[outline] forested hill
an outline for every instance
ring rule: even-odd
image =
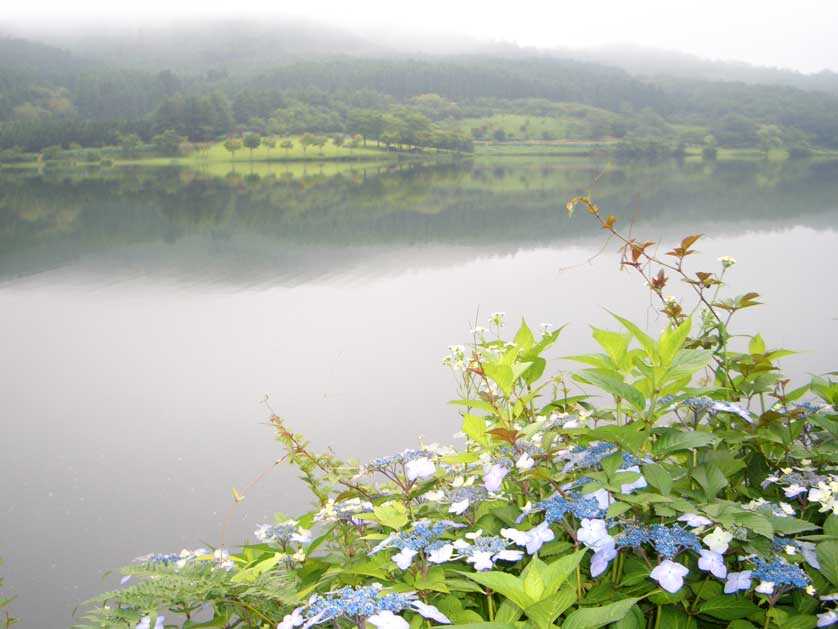
[[[652,137],[671,143],[701,144],[706,141],[734,147],[776,143],[838,148],[838,95],[779,86],[669,78],[638,78],[619,68],[591,62],[548,57],[426,56],[374,55],[367,47],[365,55],[307,55],[274,63],[255,56],[252,67],[204,69],[199,63],[177,71],[160,64],[154,70],[119,64],[119,57],[109,60],[83,58],[40,43],[0,38],[0,149],[16,147],[33,152],[52,145],[98,146],[117,143],[120,135],[134,134],[144,140],[169,130],[193,141],[214,141],[233,133],[284,134],[304,133],[361,134],[367,139],[382,139],[388,119],[394,134],[415,138],[415,130],[471,134],[474,139],[512,139],[563,140]],[[506,127],[495,122],[503,115]]]

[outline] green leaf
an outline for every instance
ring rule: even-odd
[[[642,392],[633,386],[622,381],[615,377],[594,371],[584,371],[573,375],[574,379],[589,383],[618,398],[624,399],[630,403],[634,408],[641,412],[645,410],[645,398]]]
[[[552,593],[559,589],[575,570],[587,552],[585,548],[570,555],[564,556],[549,564],[547,564],[543,574],[546,592]]]
[[[486,363],[483,368],[486,375],[488,377],[496,383],[503,393],[507,396],[512,390],[515,378],[512,367],[507,365],[491,364]]]
[[[682,347],[692,327],[692,319],[689,317],[677,327],[667,326],[661,336],[658,344],[662,366],[667,367],[671,364],[676,354]]]
[[[525,609],[528,617],[535,625],[539,629],[548,629],[557,618],[572,605],[577,599],[576,592],[574,587],[565,587]]]
[[[650,357],[654,357],[657,355],[656,344],[654,340],[633,323],[613,313],[609,313],[623,325],[640,343]]]
[[[521,325],[513,340],[516,345],[523,351],[529,350],[535,343],[535,339],[525,320],[522,319]]]
[[[489,440],[486,431],[486,423],[484,418],[466,413],[463,418],[462,430],[469,438],[485,447],[489,446]]]
[[[506,622],[471,622],[464,625],[444,625],[450,629],[518,629],[514,624]]]
[[[607,353],[613,363],[613,367],[619,369],[625,358],[627,352],[630,339],[630,335],[613,332],[593,327],[593,337]]]
[[[644,629],[646,625],[645,618],[640,608],[634,605],[630,610],[623,618],[612,625],[611,629]]]
[[[749,600],[742,597],[730,595],[722,595],[713,598],[703,603],[699,609],[699,612],[723,620],[733,620],[747,617],[760,609]]]
[[[728,480],[717,464],[708,462],[700,465],[693,469],[691,475],[702,487],[708,501],[714,500],[720,491],[729,485]]]
[[[490,403],[484,400],[462,399],[464,400],[455,400],[448,403],[452,405],[464,406],[484,411],[490,414],[495,414],[496,410]]]
[[[749,343],[749,354],[764,354],[766,350],[766,346],[764,341],[760,334],[755,334],[751,339]]]
[[[474,581],[502,595],[524,610],[535,602],[525,591],[523,581],[510,574],[496,571],[480,572],[472,572],[456,571],[461,575]]]
[[[676,378],[685,375],[690,376],[706,366],[712,358],[712,350],[684,349],[678,351],[666,373],[668,379]]]
[[[645,443],[649,436],[648,432],[643,430],[643,427],[639,421],[634,423],[621,426],[614,425],[597,427],[589,432],[590,437],[596,439],[613,442],[625,449],[634,454],[638,454]]]
[[[408,521],[407,509],[400,503],[393,502],[385,505],[377,505],[373,507],[373,514],[361,514],[357,516],[360,519],[366,519],[376,521],[383,525],[396,530],[401,529]]]
[[[659,627],[669,629],[697,629],[697,624],[696,619],[686,614],[682,609],[670,605],[661,608],[660,611],[661,614]]]
[[[818,561],[820,565],[820,572],[834,585],[838,585],[838,540],[831,540],[819,543],[816,547],[816,553]]]
[[[642,466],[642,472],[644,477],[651,486],[659,491],[663,496],[669,496],[672,488],[672,475],[668,472],[660,464],[647,464]]]
[[[585,608],[576,610],[569,615],[562,625],[562,629],[596,629],[611,623],[621,621],[640,598],[629,598],[611,604],[595,608]]]
[[[681,450],[689,450],[706,446],[714,443],[718,440],[714,435],[708,432],[698,431],[686,431],[676,428],[667,428],[659,431],[659,438],[655,443],[653,447],[653,452],[657,455],[666,455]]]

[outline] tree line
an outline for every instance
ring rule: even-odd
[[[589,120],[585,132],[606,137],[647,137],[658,135],[668,126],[701,127],[700,137],[712,134],[718,146],[760,146],[762,129],[774,126],[785,143],[838,148],[838,96],[786,87],[685,80],[641,80],[615,68],[584,62],[546,58],[516,59],[471,57],[375,59],[340,57],[291,63],[263,71],[237,74],[156,72],[100,66],[55,53],[52,49],[17,40],[0,40],[0,105],[0,148],[39,151],[50,145],[94,147],[117,144],[119,137],[131,133],[146,143],[169,130],[193,143],[223,140],[229,136],[319,134],[353,136],[391,146],[428,146],[465,150],[473,139],[499,139],[491,129],[481,137],[464,131],[460,121],[501,112],[520,112],[559,117],[561,107],[573,104],[601,112]]]

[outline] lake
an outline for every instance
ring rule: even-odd
[[[347,164],[239,171],[222,177],[176,169],[0,172],[0,483],[0,547],[7,592],[19,595],[11,609],[26,628],[70,626],[75,604],[116,584],[118,577],[104,573],[143,554],[219,543],[232,496],[280,456],[264,401],[318,447],[361,460],[414,445],[417,439],[448,441],[458,429],[454,378],[439,362],[449,344],[465,342],[472,323],[502,309],[511,321],[571,323],[553,352],[555,369],[571,367],[561,357],[591,349],[589,323],[610,327],[606,307],[659,330],[662,326],[638,277],[618,268],[616,249],[583,211],[570,218],[563,206],[570,197],[591,191],[600,206],[640,237],[671,244],[687,234],[704,233],[695,269],[715,269],[722,254],[737,258],[730,280],[736,292],[758,291],[767,305],[742,313],[740,330],[760,330],[770,346],[800,350],[783,364],[796,380],[838,367],[838,295],[833,277],[838,266],[838,162],[755,162],[612,164],[600,161],[520,159],[501,162],[382,165]],[[293,513],[307,506],[292,469],[275,468],[235,509],[224,535],[229,545],[244,541],[276,511]]]

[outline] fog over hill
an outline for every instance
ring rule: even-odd
[[[615,44],[585,48],[541,48],[519,45],[510,41],[489,40],[441,32],[375,28],[351,30],[308,19],[273,17],[265,20],[212,18],[112,24],[107,27],[83,21],[70,27],[50,23],[16,22],[0,17],[0,34],[47,44],[86,60],[113,66],[150,70],[200,71],[224,70],[242,72],[313,58],[341,55],[373,57],[476,55],[506,58],[545,57],[578,60],[618,67],[639,77],[741,82],[750,84],[781,85],[807,90],[838,93],[838,72],[827,70],[809,74],[788,68],[758,66],[735,60],[708,59],[680,51],[628,44]],[[28,67],[27,57],[18,51],[13,54],[0,38],[0,65]],[[68,61],[66,52],[54,51],[57,70]],[[38,44],[28,43],[29,48],[36,49]]]

